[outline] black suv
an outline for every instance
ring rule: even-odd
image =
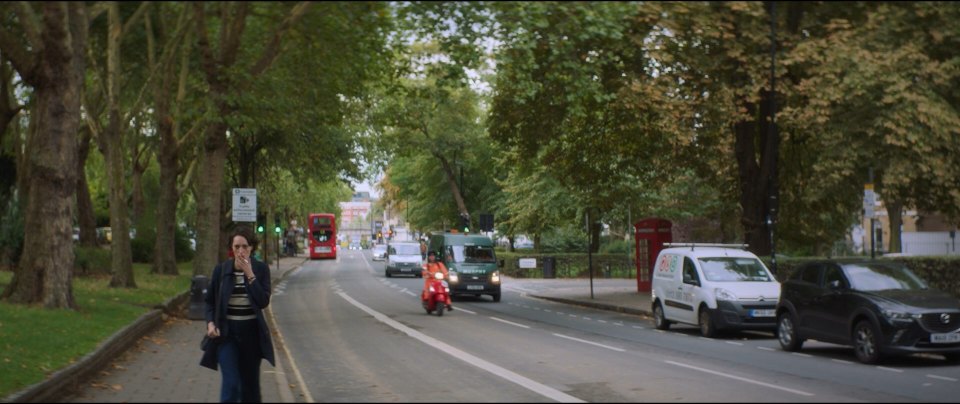
[[[960,298],[931,289],[909,269],[899,263],[874,261],[824,261],[804,264],[781,286],[781,293],[777,307],[777,335],[783,350],[798,351],[806,339],[853,346],[857,359],[864,363],[877,363],[883,354],[935,353],[944,355],[949,362],[960,362]]]

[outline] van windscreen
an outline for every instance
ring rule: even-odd
[[[491,263],[496,262],[493,248],[489,246],[465,245],[448,246],[448,252],[447,257],[448,261],[452,257],[453,262],[460,263]]]
[[[773,280],[760,261],[754,258],[740,257],[703,257],[698,259],[700,265],[707,280],[717,282],[769,282]]]

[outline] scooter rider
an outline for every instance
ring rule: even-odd
[[[427,259],[428,259],[425,270],[423,274],[424,282],[424,288],[422,294],[422,299],[426,299],[428,291],[429,284],[433,278],[434,274],[439,271],[443,273],[445,278],[448,278],[448,270],[442,262],[436,260],[436,251],[429,251]],[[446,295],[446,308],[448,311],[452,311],[451,299],[449,294]]]

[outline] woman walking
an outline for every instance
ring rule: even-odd
[[[207,324],[207,335],[217,341],[212,350],[217,358],[212,367],[215,371],[217,363],[221,369],[222,380],[220,402],[261,402],[260,377],[261,358],[275,366],[274,352],[270,335],[263,312],[270,302],[270,273],[266,264],[251,257],[257,246],[257,241],[251,229],[241,226],[234,233],[229,246],[233,253],[233,258],[218,264],[214,269],[205,299],[205,317]]]

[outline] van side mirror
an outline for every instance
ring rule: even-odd
[[[505,261],[504,259],[500,259],[499,261],[498,259],[498,267],[503,268],[505,265]]]
[[[836,290],[834,291],[842,290],[843,288],[840,280],[834,280],[829,282],[828,286],[830,290]]]

